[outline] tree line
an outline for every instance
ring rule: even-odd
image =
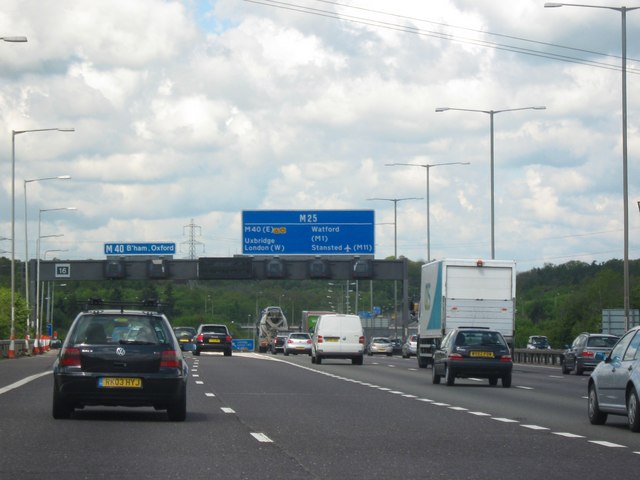
[[[107,301],[137,302],[147,299],[159,299],[173,325],[197,326],[201,323],[226,323],[236,338],[250,338],[261,310],[266,306],[277,305],[281,307],[294,327],[300,325],[302,310],[336,310],[353,313],[370,311],[372,306],[380,308],[383,316],[392,317],[394,308],[394,282],[361,280],[357,282],[316,280],[226,281],[147,281],[106,280],[81,282],[55,282],[52,309],[53,329],[63,336],[83,304],[90,298],[100,298]],[[610,260],[602,263],[571,261],[560,265],[546,264],[542,267],[518,273],[516,281],[516,347],[523,348],[529,335],[547,335],[553,348],[562,348],[583,331],[601,331],[602,309],[621,309],[623,304],[623,260]],[[10,261],[3,256],[0,260],[0,339],[8,339],[10,334]],[[16,313],[16,338],[25,338],[27,309],[24,297],[24,263],[16,261]],[[409,261],[409,301],[419,301],[421,261]],[[631,309],[640,307],[640,287],[635,280],[640,277],[640,260],[631,260],[630,265]],[[46,294],[52,290],[44,287],[46,305]]]

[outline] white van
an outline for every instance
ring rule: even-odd
[[[351,359],[353,365],[362,365],[364,352],[364,334],[362,324],[359,316],[355,315],[337,314],[324,314],[318,317],[312,339],[312,363],[321,364],[323,358],[332,358]]]

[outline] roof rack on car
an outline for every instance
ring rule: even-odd
[[[164,309],[164,305],[158,299],[146,299],[142,301],[106,301],[100,298],[89,298],[82,306],[82,311],[102,311],[106,309],[119,309],[122,314],[126,310],[140,310],[146,313],[163,313]]]
[[[490,327],[482,326],[461,326],[458,328],[466,328],[481,329],[490,330]]]

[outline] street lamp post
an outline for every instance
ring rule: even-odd
[[[16,135],[25,133],[49,131],[71,132],[76,131],[72,128],[43,128],[45,129],[12,130],[12,164],[11,201],[11,291],[10,302],[11,300],[11,316],[10,345],[8,355],[9,358],[15,358],[15,139]],[[3,37],[6,38],[13,38],[13,40],[4,40],[7,41],[26,41],[25,37]]]
[[[495,110],[467,109],[463,108],[442,107],[436,108],[435,112],[456,111],[461,111],[483,113],[490,115],[490,186],[491,208],[491,259],[495,259],[495,226],[494,203],[494,114],[524,110],[545,110],[546,106],[531,106],[529,107],[513,108],[509,109]]]
[[[40,336],[39,334],[41,325],[40,318],[41,311],[39,307],[40,303],[40,253],[41,239],[44,238],[58,237],[62,236],[61,234],[45,235],[41,235],[41,220],[43,212],[47,212],[69,210],[76,210],[76,207],[59,207],[61,208],[41,209],[39,210],[38,223],[38,235],[36,247],[36,310],[35,314],[36,320],[36,338],[34,344],[34,353],[40,353]]]
[[[425,164],[403,163],[398,163],[384,164],[387,166],[415,166],[424,168],[426,172],[426,207],[427,229],[427,262],[431,262],[430,245],[430,169],[437,166],[454,165],[469,165],[471,162],[444,162],[446,163]]]
[[[621,85],[622,105],[622,136],[623,190],[623,207],[624,251],[623,270],[624,294],[624,312],[625,330],[629,329],[630,293],[629,268],[629,253],[628,192],[628,171],[627,167],[628,163],[627,146],[627,83],[626,78],[627,70],[626,66],[627,62],[626,15],[627,12],[639,9],[640,7],[618,7],[595,5],[564,3],[556,3],[548,2],[544,4],[544,8],[555,8],[565,6],[570,6],[613,10],[621,13],[621,63],[622,81]]]
[[[27,190],[27,185],[28,183],[52,180],[66,180],[72,177],[68,175],[62,175],[54,177],[47,177],[32,179],[24,179],[24,226],[25,248],[25,300],[27,308],[29,312],[26,319],[25,342],[27,351],[29,349],[28,342],[30,314],[29,293],[29,265],[28,232],[28,213]]]
[[[401,201],[412,200],[421,200],[424,198],[410,197],[404,198],[370,198],[366,200],[372,200],[390,201],[394,203],[394,260],[398,259],[397,258],[397,203]],[[394,280],[394,328],[395,336],[397,339],[397,281]]]

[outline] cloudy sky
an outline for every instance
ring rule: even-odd
[[[545,9],[541,0],[397,0],[291,1],[197,0],[3,0],[0,9],[0,36],[26,35],[28,43],[0,43],[0,146],[0,196],[0,237],[11,237],[11,130],[75,128],[73,133],[51,131],[16,134],[16,256],[24,259],[24,180],[70,175],[72,179],[31,182],[27,184],[30,252],[33,258],[40,214],[43,253],[49,258],[100,259],[106,242],[176,242],[180,258],[187,258],[192,219],[200,256],[227,256],[242,253],[242,210],[375,210],[376,259],[394,253],[394,202],[369,198],[422,198],[397,202],[397,252],[415,261],[427,258],[426,169],[389,163],[437,164],[459,162],[430,168],[431,257],[491,258],[490,114],[436,109],[440,107],[490,111],[546,106],[546,110],[519,110],[495,114],[495,258],[517,260],[519,270],[576,260],[591,262],[623,257],[622,128],[620,53],[621,15],[618,11],[571,7]],[[640,143],[640,12],[628,12],[628,142],[630,259],[639,257]],[[0,249],[10,251],[10,240],[1,241]],[[44,211],[65,207],[77,207],[76,211]],[[599,5],[622,5],[604,0]]]

